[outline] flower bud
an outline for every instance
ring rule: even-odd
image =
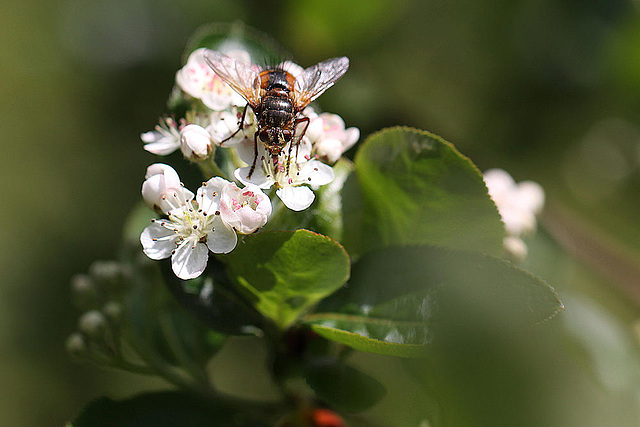
[[[105,317],[100,311],[96,310],[92,310],[85,313],[79,318],[78,325],[78,329],[89,337],[93,339],[101,340],[107,327],[107,322]]]
[[[90,267],[89,272],[94,280],[104,292],[110,295],[122,291],[124,286],[125,281],[123,267],[119,262],[113,261],[96,261]]]
[[[78,274],[72,278],[71,285],[74,302],[79,309],[87,309],[96,305],[98,296],[98,292],[95,284],[89,276],[84,274]]]
[[[75,332],[67,338],[65,346],[68,353],[76,357],[80,357],[87,353],[87,344],[84,337],[79,332]]]
[[[181,150],[185,158],[194,161],[201,161],[209,157],[213,151],[213,147],[210,133],[204,128],[195,124],[189,124],[182,129],[180,133]]]
[[[116,301],[109,301],[103,306],[102,311],[109,321],[115,324],[119,324],[122,317],[123,311],[123,305]]]
[[[238,188],[235,183],[231,183],[223,187],[220,199],[220,211],[221,219],[232,227],[238,232],[242,234],[251,234],[266,224],[272,210],[270,199],[256,185],[248,185],[242,189]]]
[[[346,151],[356,143],[360,135],[359,129],[354,127],[349,128],[345,128],[345,124],[342,118],[336,114],[324,113],[311,116],[311,122],[307,130],[306,135],[313,144],[314,153],[321,159],[334,164],[342,155]]]
[[[190,200],[194,197],[193,193],[186,189],[182,186],[177,172],[170,166],[165,164],[157,163],[148,167],[145,176],[141,192],[144,200],[152,209],[167,213],[173,209],[184,204],[186,200]]]

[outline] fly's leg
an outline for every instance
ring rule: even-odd
[[[240,120],[238,124],[238,129],[234,132],[228,137],[221,141],[220,143],[221,147],[226,141],[228,141],[239,133],[243,128],[247,110],[249,108],[249,104],[247,104],[243,112]]]
[[[247,179],[250,179],[255,170],[257,161],[258,153],[258,145],[257,140],[258,136],[258,132],[257,131],[254,135],[254,158],[251,167],[247,176]]]
[[[300,135],[297,140],[296,145],[295,161],[297,162],[298,155],[300,142],[304,136],[309,126],[310,122],[310,117],[303,117],[296,120],[294,126],[294,133],[300,123],[304,123],[304,127]],[[288,155],[291,160],[291,154],[293,142],[296,138],[295,133],[292,139],[292,143],[289,148],[289,152]],[[289,162],[287,165],[287,175],[288,171]],[[299,176],[299,170],[297,167],[297,173]]]

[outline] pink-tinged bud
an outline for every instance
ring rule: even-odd
[[[235,183],[230,183],[223,187],[220,198],[220,215],[223,221],[232,227],[238,232],[242,234],[251,234],[266,224],[272,210],[270,199],[256,185],[249,185],[243,189],[238,188]]]

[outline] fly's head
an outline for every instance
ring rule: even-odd
[[[293,141],[293,132],[288,129],[284,129],[276,127],[266,127],[259,130],[259,134],[258,135],[260,139],[272,156],[278,156],[285,146]]]

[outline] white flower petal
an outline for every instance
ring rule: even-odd
[[[180,148],[180,145],[171,139],[166,138],[155,142],[145,144],[143,148],[150,153],[163,156],[168,155]]]
[[[193,198],[193,193],[182,186],[177,172],[169,166],[164,164],[154,164],[147,168],[147,179],[143,182],[142,189],[142,195],[146,203],[153,209],[158,208],[167,213],[171,210],[183,205]]]
[[[355,127],[351,127],[346,129],[343,141],[343,152],[345,152],[353,146],[357,142],[360,137],[360,130]]]
[[[515,186],[515,182],[509,173],[501,169],[491,169],[484,172],[483,177],[488,189],[490,195],[494,200],[501,195],[512,190]]]
[[[261,164],[257,164],[250,179],[248,175],[251,169],[250,166],[239,168],[234,171],[234,175],[236,179],[245,185],[249,185],[253,184],[262,189],[267,189],[271,187],[275,182],[273,177],[267,177],[263,168]]]
[[[525,260],[528,253],[528,249],[526,245],[523,240],[517,237],[511,236],[506,236],[503,240],[503,246],[505,250],[511,258],[517,261],[521,262]]]
[[[236,146],[237,152],[239,156],[246,164],[251,165],[254,160],[255,152],[254,139],[245,138]],[[259,163],[262,157],[266,157],[267,155],[266,151],[262,143],[258,142],[257,151],[258,149],[257,162]]]
[[[206,92],[206,91],[201,93],[201,99],[204,105],[209,108],[215,111],[221,111],[227,109],[232,103],[232,93],[226,93]]]
[[[177,277],[186,280],[200,276],[206,267],[208,259],[208,251],[207,246],[201,243],[197,243],[193,244],[190,240],[186,240],[177,248],[171,258],[172,264],[172,268]]]
[[[325,185],[331,182],[335,177],[335,175],[332,167],[326,164],[316,160],[311,160],[305,164],[300,172],[300,176],[307,181],[311,185],[314,187]]]
[[[210,250],[215,253],[229,253],[234,249],[237,243],[237,234],[231,227],[224,223],[220,217],[217,215],[213,222],[214,231],[209,233],[207,239],[207,245]]]
[[[518,203],[525,208],[537,214],[542,210],[545,200],[545,194],[541,185],[532,181],[522,181],[517,185]]]
[[[176,247],[175,241],[176,239],[176,235],[173,231],[166,228],[161,225],[161,221],[156,221],[144,229],[140,237],[140,241],[143,247],[143,251],[150,259],[158,260],[168,258]]]
[[[214,214],[219,208],[220,195],[224,187],[230,184],[230,182],[220,177],[213,177],[203,184],[197,191],[196,200],[200,209],[207,214]]]
[[[277,195],[288,208],[295,211],[301,211],[309,207],[313,202],[315,198],[315,195],[311,189],[305,186],[291,187],[293,186],[286,186],[288,187],[281,188],[276,191]]]
[[[248,186],[243,189],[238,188],[234,182],[223,189],[220,201],[220,216],[222,220],[241,234],[251,234],[267,223],[272,209],[270,200],[257,186],[253,185]]]
[[[315,147],[316,153],[319,157],[325,159],[330,163],[335,163],[342,156],[343,152],[343,147],[341,141],[334,139],[328,138],[330,139],[324,139],[316,143]]]
[[[196,124],[190,124],[181,129],[180,136],[181,150],[186,158],[192,160],[201,160],[209,156],[212,151],[212,143],[209,131],[202,127]]]
[[[165,175],[168,185],[173,186],[179,186],[180,182],[179,177],[176,171],[170,166],[166,164],[160,163],[155,163],[146,168],[145,179],[147,179],[155,175]]]

